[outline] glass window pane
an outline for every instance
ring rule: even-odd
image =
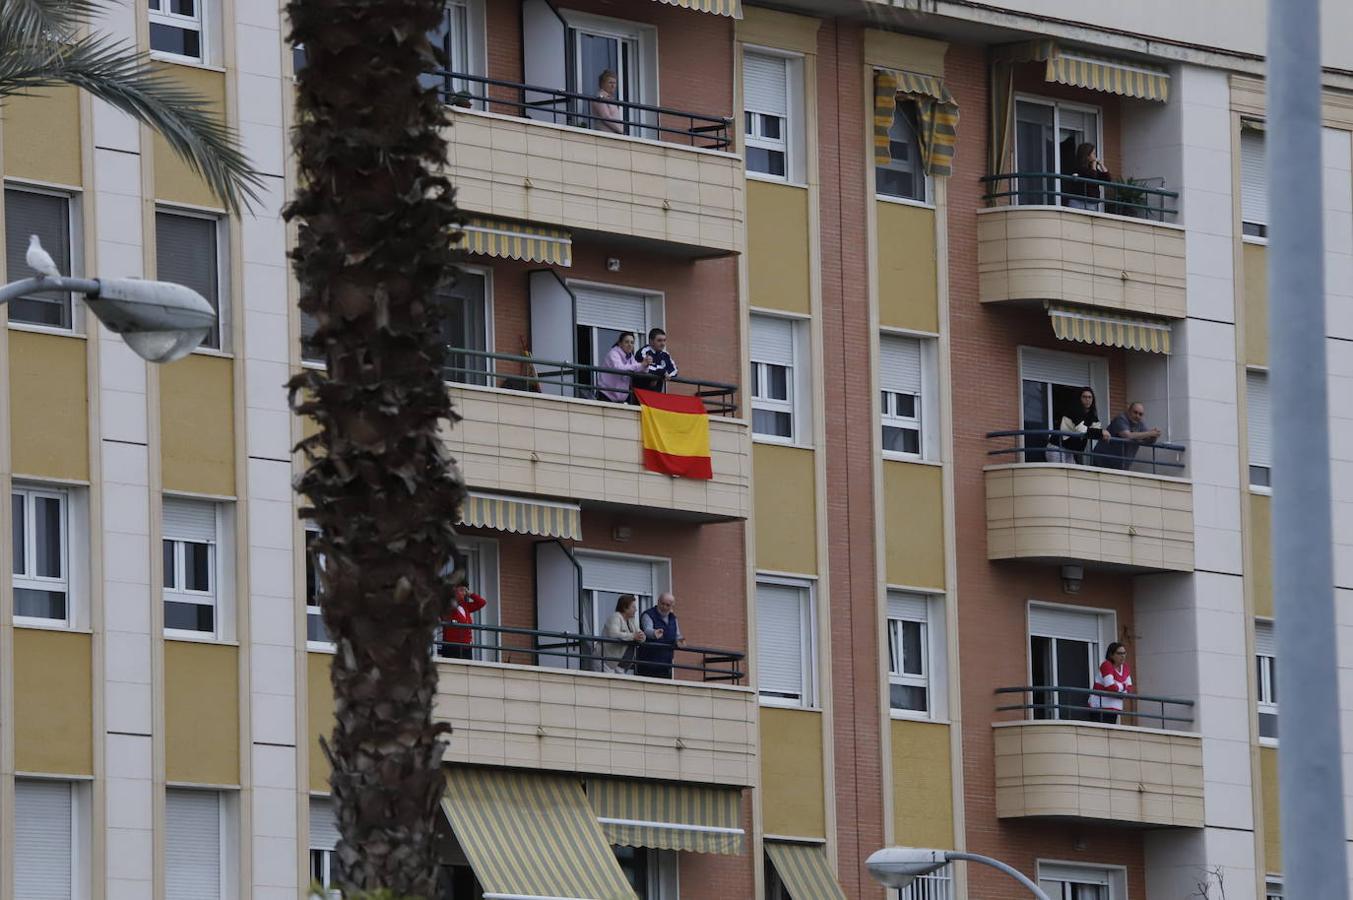
[[[894,709],[907,710],[923,712],[928,711],[927,690],[923,687],[911,685],[890,684],[890,706]]]
[[[182,215],[160,211],[155,215],[156,231],[157,277],[161,280],[183,284],[198,292],[219,312],[218,278],[217,223],[214,219]],[[192,32],[191,47],[186,44],[179,50],[166,50],[188,56],[197,56],[197,32]],[[218,329],[214,329],[202,346],[220,349]],[[152,47],[156,26],[152,23]],[[171,28],[170,30],[186,34],[183,29]]]
[[[312,612],[307,615],[307,640],[311,642],[315,642],[330,643],[331,639],[324,625],[321,614],[316,612]]]
[[[14,588],[14,616],[59,620],[67,619],[66,604],[67,594],[61,591],[49,591]]]
[[[746,149],[747,167],[750,171],[782,177],[785,175],[785,155],[783,151],[768,150],[763,148],[748,146]]]
[[[788,381],[789,375],[787,366],[773,365],[768,367],[769,383],[769,398],[780,400],[788,400]]]
[[[189,17],[195,17],[197,14],[195,0],[170,0],[169,7],[169,11],[174,14]]]
[[[910,675],[923,675],[923,626],[917,622],[906,621],[902,623],[903,663],[903,673]]]
[[[36,576],[58,578],[63,577],[63,543],[61,501],[55,498],[45,497],[35,497],[34,502],[35,521],[34,526]]]
[[[174,601],[165,601],[165,628],[174,630],[210,633],[214,632],[214,609],[211,605]]]
[[[26,573],[26,564],[24,548],[25,544],[25,495],[19,494],[12,494],[12,544],[13,572],[20,575]]]
[[[760,118],[762,136],[768,139],[777,140],[782,139],[783,129],[783,121],[779,116],[762,115]]]
[[[888,625],[889,674],[900,674],[901,658],[901,639],[899,633],[901,622],[894,620],[889,620]]]
[[[1261,737],[1276,739],[1278,738],[1278,717],[1276,713],[1260,712],[1258,717]]]
[[[917,395],[898,393],[894,394],[896,406],[895,409],[895,415],[905,418],[915,418],[917,414],[918,400]]]
[[[211,545],[197,542],[184,542],[185,561],[184,568],[184,586],[185,590],[206,592],[211,590],[210,575],[210,569]]]
[[[176,542],[169,540],[164,540],[162,544],[163,549],[164,587],[172,589],[178,587],[176,576],[175,559],[175,550]]]
[[[789,412],[758,409],[753,409],[753,427],[754,433],[788,438],[792,437],[792,416]]]
[[[67,197],[11,188],[4,191],[6,230],[4,245],[7,269],[13,281],[31,274],[26,259],[29,235],[36,234],[45,250],[50,254],[59,271],[65,274],[72,274],[71,253],[70,201]],[[64,328],[70,328],[70,293],[43,290],[12,301],[9,306],[10,321]]]
[[[919,430],[911,428],[903,428],[884,425],[883,430],[883,447],[885,451],[902,453],[919,454],[920,450],[920,435]]]
[[[198,31],[163,24],[156,22],[150,22],[150,42],[152,50],[196,59],[201,57],[200,35]],[[215,291],[208,295],[204,294],[214,305]]]

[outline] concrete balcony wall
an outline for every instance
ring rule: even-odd
[[[978,210],[979,291],[982,302],[1046,300],[1073,303],[1109,311],[1172,318],[1185,318],[1185,231],[1179,226],[1138,219],[1056,207],[1007,206]]]
[[[751,445],[749,430],[741,420],[711,417],[709,426],[714,479],[707,481],[672,477],[644,470],[638,407],[497,389],[451,386],[452,403],[464,419],[443,435],[448,449],[460,465],[468,485],[476,489],[525,493],[689,512],[712,519],[744,519],[750,515]]]
[[[742,786],[756,784],[757,695],[749,688],[488,663],[438,662],[440,678],[433,717],[454,727],[444,759],[457,763]]]
[[[1193,571],[1194,561],[1192,484],[1186,479],[1062,464],[1006,464],[985,468],[988,559],[1031,559],[1099,565],[1124,566],[1144,571]]]
[[[453,126],[447,131],[449,174],[457,189],[458,204],[468,212],[685,245],[693,252],[709,254],[743,252],[745,203],[742,161],[737,155],[474,111],[452,110]]]
[[[1203,765],[1201,739],[1198,735],[1127,726],[1048,721],[994,723],[997,816],[1001,818],[1056,817],[1139,825],[1199,828],[1203,826]]]

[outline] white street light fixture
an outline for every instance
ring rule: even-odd
[[[151,363],[167,363],[184,357],[199,346],[215,326],[218,315],[205,298],[188,287],[175,283],[135,279],[80,279],[48,274],[40,274],[36,277],[21,280],[0,287],[0,305],[37,290],[65,290],[83,294],[87,306],[109,330],[121,335],[134,352]],[[31,239],[28,261],[36,269],[47,270],[50,259],[34,235]]]
[[[952,861],[967,861],[981,863],[997,869],[1017,880],[1039,900],[1050,900],[1047,894],[1025,875],[1007,864],[993,858],[965,852],[901,847],[892,847],[876,851],[866,861],[867,868],[874,879],[889,888],[902,889],[908,887],[917,878],[935,871]]]

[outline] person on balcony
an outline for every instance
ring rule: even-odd
[[[647,634],[639,628],[637,621],[637,598],[632,594],[623,594],[618,599],[615,610],[608,619],[603,629],[603,637],[613,639],[605,642],[603,647],[604,671],[620,674],[634,671],[634,656],[639,645],[645,642]]]
[[[676,599],[673,593],[665,592],[659,596],[655,606],[645,611],[640,618],[640,625],[645,638],[644,642],[635,648],[636,674],[640,676],[669,679],[673,677],[673,662],[675,650],[687,646],[674,611]]]
[[[618,82],[616,74],[608,68],[602,72],[598,79],[598,89],[597,96],[590,104],[591,123],[593,128],[612,132],[618,134],[625,134],[625,126],[621,107],[614,102],[617,98]]]
[[[661,328],[655,327],[650,329],[648,336],[649,342],[637,353],[637,358],[645,364],[645,374],[635,379],[635,386],[656,391],[665,391],[667,381],[677,376],[678,368],[671,354],[667,349],[667,333]]]
[[[1141,445],[1155,443],[1161,436],[1160,428],[1146,427],[1144,405],[1140,402],[1131,402],[1125,412],[1115,417],[1108,428],[1109,440],[1103,442],[1095,448],[1094,457],[1096,463],[1105,468],[1130,469]]]
[[[1106,724],[1117,724],[1124,707],[1123,696],[1133,692],[1133,682],[1130,670],[1126,662],[1127,652],[1125,645],[1119,642],[1112,642],[1107,649],[1105,660],[1101,663],[1098,676],[1095,683],[1095,689],[1104,692],[1111,692],[1117,696],[1091,695],[1089,705],[1100,710],[1099,721]]]
[[[459,585],[454,590],[451,600],[451,607],[443,621],[442,636],[439,653],[444,658],[468,660],[473,658],[471,645],[474,641],[472,631],[468,626],[473,625],[473,615],[488,603],[481,595],[470,592],[466,585]]]
[[[1090,450],[1087,459],[1087,449],[1092,441],[1101,441],[1105,435],[1097,408],[1095,392],[1088,385],[1081,390],[1078,407],[1062,416],[1057,427],[1062,434],[1054,437],[1049,443],[1061,447],[1060,451],[1048,450],[1048,461],[1087,463],[1093,458],[1094,451]],[[1054,455],[1060,455],[1062,459],[1055,459]]]
[[[1112,182],[1113,177],[1102,161],[1098,158],[1095,145],[1089,142],[1078,145],[1073,169],[1069,174],[1078,177],[1062,181],[1063,203],[1072,208],[1088,210],[1103,210],[1103,188],[1095,182]]]
[[[603,366],[608,369],[639,373],[647,370],[648,366],[645,362],[638,360],[635,355],[636,338],[633,332],[622,332],[603,360]],[[625,375],[608,372],[598,372],[595,381],[599,399],[607,400],[618,403],[628,403],[631,397],[631,378]]]

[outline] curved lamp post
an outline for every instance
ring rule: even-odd
[[[990,857],[964,852],[913,848],[894,847],[877,850],[865,862],[872,877],[887,887],[899,889],[907,887],[917,878],[937,870],[952,861],[966,861],[984,864],[997,869],[1018,881],[1040,900],[1050,900],[1047,894],[1025,875],[1009,865]]]
[[[179,359],[196,349],[208,335],[217,322],[217,314],[205,298],[188,287],[174,283],[135,279],[83,279],[49,275],[40,275],[0,286],[0,305],[38,290],[64,290],[82,294],[87,306],[109,330],[121,335],[134,352],[151,363],[166,363]]]

